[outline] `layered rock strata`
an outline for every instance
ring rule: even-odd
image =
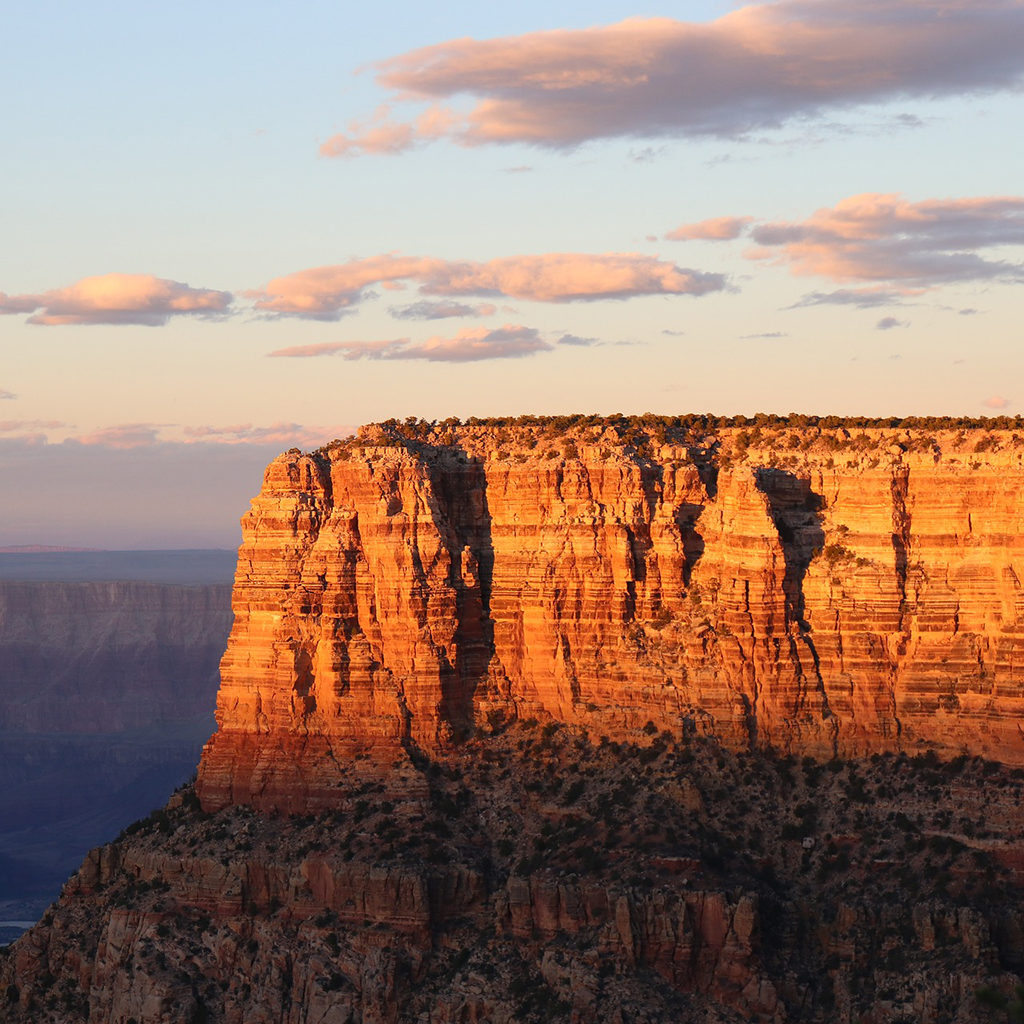
[[[711,734],[734,748],[756,746],[821,757],[932,749],[947,757],[966,752],[1024,765],[1024,521],[1024,441],[1007,431],[793,429],[633,432],[605,423],[558,433],[542,426],[441,426],[431,431],[368,427],[355,440],[306,455],[294,450],[274,460],[245,518],[233,601],[235,623],[223,661],[217,732],[203,753],[198,790],[207,809],[242,801],[266,808],[320,809],[336,800],[339,766],[357,757],[388,767],[514,718],[550,717],[614,739],[650,721],[659,731]]]

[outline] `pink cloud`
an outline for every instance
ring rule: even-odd
[[[272,314],[336,321],[365,296],[370,286],[405,280],[418,280],[421,293],[446,296],[493,295],[547,302],[562,302],[628,298],[644,295],[700,295],[725,288],[724,275],[686,269],[656,258],[634,253],[587,254],[552,253],[495,259],[485,263],[387,255],[354,260],[345,264],[308,269],[272,280],[262,290],[252,293],[257,310]]]
[[[0,433],[11,433],[26,430],[57,429],[69,426],[64,421],[32,419],[34,420],[19,419],[17,420],[6,420],[0,421]]]
[[[189,314],[209,316],[226,313],[233,297],[228,292],[193,288],[183,283],[143,274],[112,273],[83,279],[70,286],[35,295],[0,296],[0,313],[35,313],[27,319],[29,323],[48,326],[75,324],[127,324],[157,326],[165,324],[172,316]]]
[[[517,325],[506,325],[499,329],[467,328],[450,337],[434,336],[422,342],[413,342],[408,338],[361,342],[357,341],[296,346],[272,351],[269,355],[273,357],[312,357],[337,355],[347,360],[421,360],[437,362],[469,362],[505,358],[518,358],[549,350],[554,347],[542,338],[536,329]]]
[[[896,194],[864,194],[848,197],[832,207],[819,210],[804,221],[767,223],[754,227],[749,233],[758,247],[747,253],[748,258],[769,260],[788,265],[794,274],[823,276],[839,282],[866,281],[899,283],[902,287],[922,289],[949,282],[994,279],[1022,280],[1024,269],[1020,264],[984,258],[976,251],[992,247],[1024,245],[1024,197],[993,197],[929,200],[913,203]]]
[[[98,446],[117,449],[127,449],[151,445],[157,443],[161,424],[143,423],[131,423],[106,427],[72,438],[72,441],[89,446]]]
[[[414,129],[413,125],[394,122],[390,117],[390,105],[384,104],[379,107],[371,118],[363,122],[355,121],[349,123],[350,136],[338,134],[320,146],[320,155],[330,157],[347,157],[364,154],[398,153],[410,147],[414,140]]]
[[[982,404],[987,408],[995,410],[1002,410],[1008,408],[1012,403],[1008,398],[998,395],[994,395],[984,400]]]
[[[665,238],[671,240],[732,240],[738,238],[752,221],[752,217],[718,217],[695,223],[683,225],[666,234]]]
[[[478,294],[498,294],[508,297],[550,302],[605,299],[621,299],[643,295],[668,294],[700,295],[725,288],[724,276],[681,268],[669,262],[635,253],[615,253],[596,255],[554,253],[497,259],[484,263],[450,263],[430,276],[423,284],[423,291],[451,295]]]
[[[40,306],[39,297],[30,295],[10,296],[0,291],[0,314],[6,315],[31,313]]]
[[[301,316],[314,319],[337,320],[351,307],[364,298],[369,286],[423,276],[444,262],[439,260],[382,255],[375,257],[352,260],[345,264],[312,268],[271,280],[264,288],[248,296],[256,299],[255,305],[258,310],[272,314]]]
[[[333,438],[346,436],[354,432],[355,427],[350,425],[327,427],[307,426],[292,422],[279,422],[266,426],[258,426],[248,423],[216,427],[212,426],[184,427],[183,434],[188,443],[250,444],[292,446],[308,448],[318,446]]]
[[[633,18],[612,25],[579,30],[555,30],[487,40],[461,38],[408,52],[376,64],[377,82],[397,100],[431,102],[427,123],[392,120],[389,109],[327,141],[321,150],[329,155],[400,151],[431,138],[449,137],[462,144],[526,143],[563,148],[592,139],[739,135],[837,107],[915,96],[926,98],[1014,87],[1024,73],[1024,7],[1014,0],[979,0],[975,4],[943,0],[771,0],[742,7],[706,24],[661,18]],[[466,112],[443,105],[465,94],[473,104]]]

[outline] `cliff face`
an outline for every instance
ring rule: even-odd
[[[1024,609],[1019,573],[1024,570],[1024,442],[1006,432],[791,430],[722,430],[702,436],[631,439],[615,427],[598,426],[556,436],[543,428],[469,426],[410,439],[371,429],[355,442],[306,456],[294,451],[274,460],[245,519],[233,603],[236,618],[222,666],[217,730],[202,756],[198,793],[208,810],[243,801],[265,808],[319,809],[336,802],[340,766],[367,755],[373,764],[402,764],[412,749],[434,750],[510,719],[549,716],[598,736],[624,736],[646,723],[675,734],[712,734],[734,749],[755,746],[821,757],[932,749],[947,757],[966,752],[1024,765]]]
[[[0,955],[0,1018],[29,1023],[216,1021],[276,1024],[509,1024],[698,1021],[984,1024],[994,1007],[1015,1014],[1024,961],[1022,806],[1020,546],[1024,443],[1009,433],[756,429],[638,435],[614,426],[442,426],[431,432],[376,428],[310,456],[294,451],[273,461],[245,519],[214,735],[203,752],[197,784],[90,856],[42,922]]]

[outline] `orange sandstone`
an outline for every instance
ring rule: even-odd
[[[204,751],[197,788],[208,810],[243,801],[262,808],[319,809],[334,806],[343,770],[356,759],[393,771],[418,749],[436,750],[512,718],[548,717],[616,738],[651,723],[661,731],[712,733],[732,747],[759,746],[822,757],[933,749],[945,757],[969,752],[1024,766],[1024,607],[1020,578],[1024,570],[1024,444],[1007,432],[868,430],[770,429],[753,440],[737,429],[638,444],[604,424],[555,439],[538,427],[450,426],[423,439],[369,427],[355,443],[276,458],[245,517],[233,601],[235,623],[223,663],[215,734]]]

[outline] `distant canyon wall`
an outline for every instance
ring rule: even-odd
[[[129,822],[165,802],[170,791],[190,776],[203,743],[213,727],[212,710],[218,683],[217,667],[231,624],[229,584],[188,586],[133,582],[47,582],[0,580],[0,900],[53,899],[64,879],[90,847],[112,835]]]
[[[613,739],[644,727],[715,735],[732,747],[759,746],[822,758],[898,750],[972,753],[1024,766],[1024,520],[1024,440],[1007,430],[792,428],[640,431],[603,423],[559,431],[543,426],[441,426],[429,432],[375,426],[315,454],[287,453],[272,462],[245,518],[233,599],[235,622],[223,660],[216,733],[203,753],[198,790],[206,808],[244,801],[263,808],[314,809],[333,806],[342,764],[361,759],[400,764],[414,748],[437,749],[514,718],[549,717]]]

